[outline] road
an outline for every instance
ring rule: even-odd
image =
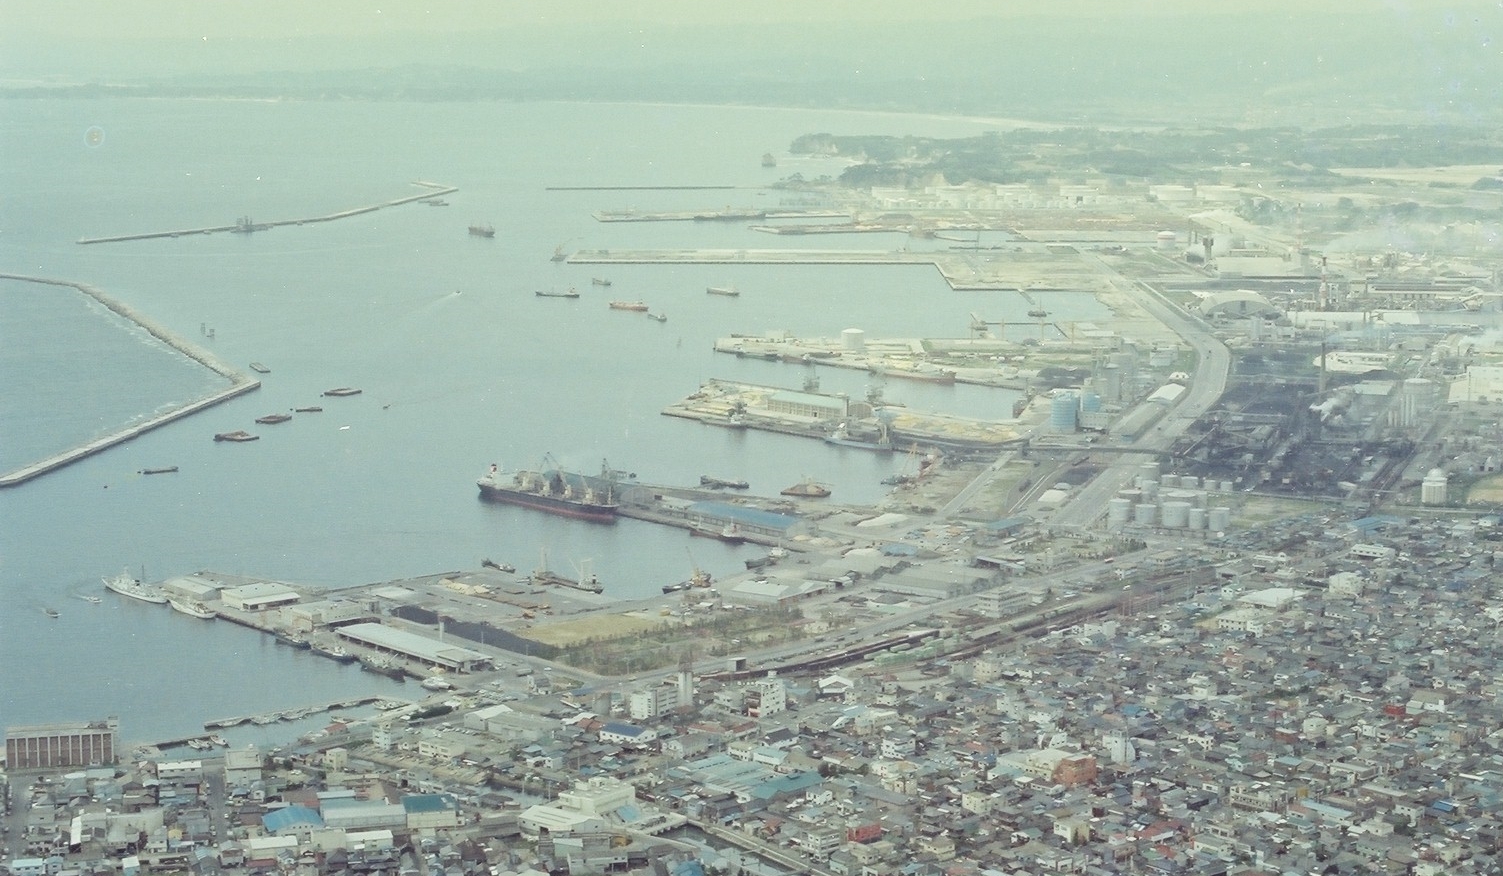
[[[1199,364],[1191,376],[1185,394],[1161,419],[1135,442],[1134,446],[1167,451],[1190,425],[1210,410],[1225,390],[1230,371],[1231,353],[1214,335],[1206,323],[1169,302],[1157,289],[1142,281],[1135,283],[1142,293],[1136,299],[1147,312],[1175,333],[1197,353]],[[1142,460],[1130,454],[1124,455],[1088,484],[1079,489],[1049,520],[1051,524],[1068,528],[1087,528],[1104,513],[1109,499],[1131,482],[1139,471]]]

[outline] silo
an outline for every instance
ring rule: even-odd
[[[1229,507],[1220,506],[1209,509],[1208,520],[1208,526],[1211,531],[1216,532],[1224,532],[1228,530],[1230,525],[1230,516],[1231,512]]]
[[[1117,402],[1121,400],[1122,396],[1123,374],[1121,366],[1115,363],[1106,363],[1103,368],[1103,382],[1102,393],[1106,399],[1112,402]]]
[[[1419,424],[1428,417],[1433,404],[1435,383],[1425,378],[1409,378],[1401,383],[1399,413],[1399,427],[1412,427]]]
[[[864,331],[858,328],[848,328],[841,332],[842,348],[848,351],[859,352],[864,351]]]
[[[1188,520],[1188,513],[1190,509],[1190,504],[1182,500],[1165,501],[1161,506],[1162,518],[1162,523],[1165,528],[1180,529],[1186,527]]]
[[[1207,517],[1207,513],[1206,509],[1199,507],[1190,507],[1188,511],[1187,522],[1188,529],[1195,531],[1200,531],[1206,529]]]
[[[1072,391],[1060,391],[1055,394],[1051,402],[1050,413],[1050,429],[1054,432],[1074,432],[1076,428],[1079,400],[1077,394]]]
[[[1127,524],[1131,514],[1132,502],[1126,498],[1114,497],[1108,501],[1107,523],[1109,528],[1119,528]]]
[[[1148,526],[1152,526],[1155,521],[1157,510],[1157,506],[1151,502],[1141,502],[1134,507],[1134,521],[1137,525]]]
[[[1102,405],[1100,396],[1094,387],[1083,389],[1081,396],[1080,403],[1080,410],[1087,412],[1095,412],[1100,411]]]

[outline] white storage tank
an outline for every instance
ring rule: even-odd
[[[1206,529],[1207,517],[1207,513],[1206,509],[1198,507],[1191,507],[1188,512],[1187,521],[1188,530],[1199,531]]]
[[[1162,524],[1165,528],[1182,529],[1187,526],[1190,503],[1180,500],[1164,502],[1161,506]]]
[[[1177,488],[1180,484],[1180,478],[1178,475],[1170,474],[1163,474],[1160,479],[1161,486],[1168,488],[1173,487]]]
[[[1225,506],[1219,506],[1209,509],[1208,518],[1208,526],[1211,531],[1216,532],[1225,532],[1229,529],[1231,512],[1230,508]]]
[[[1134,521],[1137,525],[1146,526],[1151,526],[1154,524],[1157,512],[1157,506],[1151,502],[1141,502],[1135,506],[1134,513]]]
[[[849,351],[860,352],[864,350],[864,339],[865,331],[858,328],[849,328],[841,331],[841,340],[843,349]]]
[[[1108,501],[1107,516],[1107,523],[1110,528],[1119,528],[1127,524],[1131,516],[1133,504],[1129,499],[1121,497],[1114,497]]]

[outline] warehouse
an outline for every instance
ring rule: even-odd
[[[491,658],[484,653],[412,633],[391,628],[378,623],[361,623],[339,628],[338,633],[341,637],[362,646],[381,652],[421,661],[428,666],[435,666],[456,672],[467,672],[489,668]]]

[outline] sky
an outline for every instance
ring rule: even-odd
[[[1175,101],[1196,93],[1309,103],[1330,94],[1346,105],[1413,90],[1410,104],[1503,106],[1503,0],[948,0],[932,3],[898,0],[454,0],[424,4],[407,0],[0,0],[0,85],[137,82],[157,78],[219,79],[253,74],[375,70],[427,65],[601,79],[635,71],[643,72],[643,97],[676,77],[807,78],[813,91],[853,83],[868,90],[930,78],[938,90],[980,88],[1027,90],[1045,104],[1060,95],[1162,90]]]

